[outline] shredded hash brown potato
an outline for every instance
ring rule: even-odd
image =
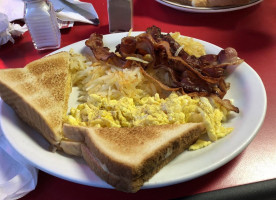
[[[199,57],[206,54],[204,47],[202,44],[192,39],[192,38],[181,36],[179,32],[170,33],[170,35],[178,42],[189,55],[193,55],[197,57]]]
[[[85,56],[81,54],[75,53],[73,49],[70,49],[69,54],[70,52],[70,69],[72,77],[73,85],[77,85],[76,82],[77,82],[79,78],[79,74],[76,72],[78,72],[85,69],[90,65],[92,64],[92,62],[88,60]]]
[[[83,70],[77,72],[73,81],[75,85],[82,89],[80,101],[86,102],[89,95],[96,94],[109,99],[115,99],[117,100],[123,97],[129,97],[135,99],[133,100],[144,98],[142,97],[154,96],[157,91],[155,85],[145,78],[140,69],[136,67],[128,68],[123,69],[112,65],[107,64],[103,62],[97,62]]]

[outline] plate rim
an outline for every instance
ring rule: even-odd
[[[179,4],[181,3],[172,2],[168,0],[156,0],[157,2],[161,4],[172,8],[175,9],[188,12],[207,13],[211,13],[228,12],[243,9],[256,5],[262,2],[264,0],[251,0],[248,4],[235,6],[229,6],[211,7],[212,8],[204,7],[195,7],[187,5]]]

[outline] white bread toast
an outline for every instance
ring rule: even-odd
[[[62,129],[63,115],[66,114],[68,103],[68,99],[71,92],[71,77],[69,69],[69,64],[70,54],[67,52],[63,52],[45,57],[30,63],[23,68],[6,69],[0,70],[0,96],[8,105],[12,107],[19,117],[29,125],[35,129],[45,137],[52,145],[57,147],[62,137]]]
[[[125,128],[100,128],[73,126],[65,124],[63,128],[64,136],[70,140],[76,142],[84,159],[93,171],[101,178],[109,184],[119,190],[132,193],[138,191],[143,185],[147,181],[162,168],[197,140],[200,136],[206,132],[205,127],[202,123],[186,123],[188,124],[176,125],[157,125],[141,127]]]
[[[244,5],[250,3],[250,0],[169,0],[169,1],[178,3],[183,5],[187,5],[197,7],[216,7],[229,6],[233,6]]]

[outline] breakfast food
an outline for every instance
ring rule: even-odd
[[[62,52],[31,62],[23,68],[11,69],[4,69],[0,70],[0,97],[9,105],[10,105],[21,119],[39,132],[54,146],[58,146],[59,143],[62,137],[62,133],[63,115],[65,115],[67,111],[68,99],[71,92],[71,79],[69,69],[69,52]]]
[[[79,105],[71,108],[69,115],[65,117],[65,122],[74,126],[103,127],[129,127],[200,122],[204,122],[207,129],[209,141],[200,140],[188,149],[195,150],[206,146],[230,133],[234,128],[222,126],[222,122],[227,120],[227,116],[230,111],[239,112],[238,108],[232,105],[231,101],[223,98],[230,86],[224,80],[226,66],[236,65],[242,62],[233,48],[224,49],[217,55],[205,54],[204,47],[198,42],[181,37],[178,33],[163,35],[158,27],[149,27],[146,32],[135,36],[126,36],[116,48],[116,52],[110,52],[108,48],[104,46],[101,35],[93,33],[85,44],[91,48],[96,60],[92,65],[77,71],[73,82],[80,90]],[[195,48],[187,48],[191,42]]]
[[[187,5],[197,7],[214,7],[231,6],[235,6],[244,5],[250,3],[250,0],[167,0],[169,1],[177,3],[184,5]]]
[[[143,126],[132,128],[98,128],[64,125],[64,133],[67,138],[80,142],[80,146],[83,157],[90,167],[97,175],[117,189],[126,192],[135,192],[140,189],[142,185],[161,169],[164,166],[181,153],[199,138],[205,131],[205,127],[203,123],[186,123],[188,124],[152,126]],[[76,132],[78,133],[77,138],[76,137]]]
[[[0,94],[4,101],[12,107],[21,119],[41,133],[53,146],[69,155],[82,156],[94,172],[105,181],[120,190],[128,192],[135,192],[166,164],[186,149],[195,150],[205,147],[217,140],[229,134],[234,128],[222,126],[230,112],[240,112],[231,100],[223,99],[231,85],[225,81],[227,66],[237,65],[244,61],[237,56],[235,49],[231,48],[222,49],[217,55],[206,53],[202,44],[191,39],[182,37],[179,33],[163,34],[158,27],[152,26],[144,33],[134,36],[129,35],[123,38],[116,48],[116,52],[110,52],[108,48],[104,46],[102,35],[93,33],[85,43],[91,50],[94,55],[86,56],[76,53],[72,50],[49,56],[33,62],[22,69],[8,69],[0,71]],[[74,106],[68,104],[72,96],[77,99]],[[75,96],[69,93],[76,90]]]

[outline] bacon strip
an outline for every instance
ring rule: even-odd
[[[211,95],[210,98],[211,98],[217,103],[221,105],[227,109],[229,111],[233,111],[237,113],[239,113],[239,108],[234,106],[235,105],[232,105],[231,101],[227,99],[222,99],[215,95]]]
[[[133,61],[126,60],[122,57],[117,56],[114,52],[110,52],[110,50],[108,47],[104,47],[103,40],[102,42],[103,36],[103,35],[96,33],[92,33],[94,34],[91,34],[89,39],[85,41],[85,45],[89,47],[92,51],[96,59],[99,60],[109,62],[119,67],[126,68],[127,68],[135,64]]]
[[[89,47],[92,51],[96,59],[104,61],[107,61],[110,57],[117,56],[112,52],[109,51],[111,50],[107,47],[104,47],[103,41],[103,35],[96,33],[92,33],[94,34],[91,34],[89,39],[85,41],[85,45]]]

